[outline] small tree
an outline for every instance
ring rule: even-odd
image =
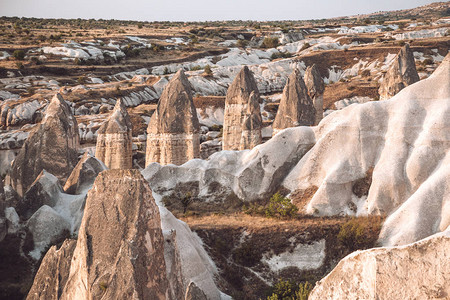
[[[18,60],[23,60],[25,57],[25,52],[22,50],[15,50],[13,53],[13,57]]]
[[[270,200],[269,204],[265,211],[265,215],[270,218],[272,217],[277,218],[290,218],[294,217],[297,213],[298,209],[295,205],[291,203],[290,199],[286,197],[283,197],[280,193],[276,192],[278,193],[274,194]]]
[[[180,201],[183,207],[183,213],[184,215],[187,211],[187,209],[190,204],[193,200],[192,194],[189,192],[180,197]]]

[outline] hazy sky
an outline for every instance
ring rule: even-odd
[[[166,20],[172,21],[242,20],[292,20],[317,19],[333,17],[369,13],[384,10],[393,10],[411,8],[431,3],[436,1],[418,0],[224,0],[218,1],[206,0],[78,0],[0,0],[0,16],[46,17],[51,18],[95,18],[151,21]]]

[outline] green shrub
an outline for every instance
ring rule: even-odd
[[[265,211],[265,215],[270,218],[291,218],[296,216],[298,209],[295,205],[291,203],[290,198],[284,197],[279,193],[275,193],[271,198],[268,206]]]
[[[313,285],[307,281],[297,285],[291,281],[287,281],[279,280],[273,287],[271,296],[267,297],[267,300],[308,300],[309,295],[313,288]]]
[[[370,233],[367,225],[363,222],[357,218],[353,218],[342,225],[338,234],[337,238],[340,245],[344,246],[352,251],[359,249],[364,249],[372,246],[372,242],[369,237]]]
[[[210,66],[208,65],[207,64],[204,68],[204,71],[205,75],[210,76],[214,75],[213,74],[213,73]]]
[[[287,52],[281,52],[273,53],[271,56],[271,60],[277,59],[280,58],[289,58],[293,56],[291,53],[286,51]]]
[[[262,43],[262,48],[277,48],[275,47],[279,46],[279,39],[276,37],[265,37]]]
[[[308,43],[305,43],[300,50],[301,51],[302,51],[311,47],[312,46]]]
[[[196,66],[192,66],[190,69],[190,71],[197,71],[202,69],[202,67],[198,65],[194,65]]]
[[[232,257],[235,262],[239,264],[247,267],[251,267],[256,265],[260,260],[261,259],[261,255],[258,250],[254,244],[248,241],[243,243],[242,244],[242,245],[232,251]]]
[[[15,50],[13,53],[13,57],[18,60],[23,60],[25,57],[25,52],[22,50]]]

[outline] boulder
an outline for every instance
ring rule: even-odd
[[[77,122],[69,107],[60,94],[56,94],[47,108],[45,116],[40,124],[31,133],[18,154],[13,163],[7,181],[17,192],[21,197],[25,193],[38,176],[44,169],[58,178],[60,183],[64,183],[69,176],[78,161],[78,155],[77,151],[79,144],[78,127]]]
[[[37,260],[41,257],[42,253],[47,249],[47,247],[53,244],[59,240],[69,235],[71,227],[70,223],[52,208],[46,205],[43,205],[35,212],[27,222],[26,226],[32,234],[34,243],[34,250],[30,251],[30,255]]]
[[[446,299],[450,293],[450,239],[450,231],[407,246],[390,248],[378,248],[353,253],[341,260],[331,273],[318,282],[309,296],[309,300],[322,299],[390,299],[394,300],[411,299]]]
[[[412,50],[410,48],[409,44],[405,44],[407,45],[403,46],[395,59],[392,65],[385,75],[379,89],[380,100],[383,100],[391,98],[404,88],[420,80],[416,69],[414,57]]]
[[[307,68],[304,77],[305,84],[307,88],[308,93],[314,104],[316,112],[316,116],[315,120],[314,125],[318,125],[320,121],[323,117],[323,96],[325,88],[324,82],[316,65],[314,64]]]
[[[282,95],[276,117],[273,123],[273,133],[274,135],[283,129],[291,127],[302,126],[309,126],[314,125],[316,113],[313,102],[308,94],[308,91],[299,70],[295,69],[288,79]]]
[[[66,182],[63,189],[66,193],[71,194],[80,194],[84,192],[91,187],[99,173],[107,169],[105,165],[99,160],[93,157],[88,153],[86,152],[75,167]]]
[[[200,138],[199,136],[200,128],[196,110],[193,103],[192,92],[192,88],[183,70],[179,70],[166,87],[162,93],[156,109],[150,120],[147,131],[146,165],[155,162],[162,164],[173,164],[180,165],[191,159],[200,157]]]
[[[164,243],[159,212],[148,185],[137,170],[107,170],[99,174],[95,181],[93,188],[89,191],[82,222],[78,235],[77,244],[73,254],[67,281],[60,299],[95,299],[99,298],[108,299],[171,299],[170,295],[164,253]]]
[[[239,150],[251,149],[258,145],[262,142],[262,136],[261,131],[263,127],[262,119],[260,111],[259,101],[259,97],[254,91],[250,95],[249,102],[247,108],[247,113],[243,122],[242,127],[241,139],[239,147]]]
[[[51,207],[55,206],[59,198],[59,195],[62,191],[58,178],[49,173],[45,170],[42,171],[30,187],[26,192],[16,207],[17,212],[23,219],[27,219],[43,205],[47,205]]]
[[[125,106],[123,103],[122,99],[118,99],[112,113],[106,121],[100,127],[97,132],[97,139],[95,157],[101,161],[110,169],[132,169],[132,124]]]
[[[259,99],[259,93],[255,78],[247,66],[244,66],[238,74],[228,89],[225,102],[224,122],[223,131],[223,142],[222,150],[239,150],[241,141],[243,126],[248,110],[248,105],[250,100],[250,96],[253,92],[255,97]]]

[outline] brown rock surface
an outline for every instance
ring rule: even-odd
[[[151,118],[147,131],[148,135],[147,142],[146,165],[156,161],[162,164],[174,164],[179,165],[184,163],[191,159],[200,157],[199,142],[199,134],[200,128],[196,110],[193,103],[192,92],[192,88],[183,70],[179,70],[166,87],[161,96],[157,108]]]
[[[273,123],[274,135],[280,131],[286,128],[300,126],[313,126],[316,118],[316,111],[313,102],[308,94],[307,88],[298,69],[296,69],[289,77],[285,86],[277,113],[277,114]]]
[[[165,299],[170,298],[164,255],[164,244],[158,207],[155,202],[148,184],[137,170],[108,170],[99,174],[87,197],[85,210],[70,268],[70,274],[62,295],[61,299]]]
[[[415,65],[414,54],[407,43],[400,51],[394,61],[392,65],[388,71],[385,75],[383,81],[380,86],[379,90],[380,100],[388,99],[392,97],[405,87],[414,83],[420,80]]]
[[[66,193],[71,194],[78,194],[82,192],[87,188],[89,188],[93,183],[98,174],[103,171],[106,170],[106,166],[102,162],[95,158],[90,155],[86,152],[75,167],[72,172],[65,184],[63,189]]]
[[[111,169],[132,169],[132,124],[126,108],[121,99],[118,99],[112,113],[105,123],[104,122],[97,132],[98,134],[95,154],[98,159],[104,162],[107,167]]]
[[[185,298],[185,300],[207,300],[207,298],[203,291],[193,282],[191,282],[188,287],[186,291]]]
[[[316,116],[314,125],[317,125],[323,117],[323,97],[325,86],[322,78],[316,65],[314,63],[312,66],[308,67],[305,73],[304,78],[305,84],[307,88],[309,96],[313,100],[314,106],[316,110]]]
[[[56,94],[47,108],[45,117],[28,138],[14,161],[9,176],[8,183],[22,196],[43,169],[56,176],[62,183],[66,181],[75,165],[77,164],[78,156],[77,150],[79,145],[79,138],[77,122],[69,107],[60,94]]]
[[[253,92],[259,100],[259,93],[255,79],[252,73],[247,66],[244,66],[234,80],[228,89],[225,104],[222,150],[239,150],[240,148],[243,126],[245,120],[248,112],[248,104],[250,100],[250,96]]]
[[[26,300],[43,299],[55,300],[59,299],[66,283],[74,250],[76,245],[76,240],[65,240],[61,247],[58,250],[56,246],[51,247],[46,254],[41,263],[41,266],[35,277],[33,285],[28,294]]]
[[[242,127],[241,142],[240,140],[239,150],[251,149],[258,145],[262,142],[262,137],[261,130],[263,126],[259,103],[259,97],[254,91],[250,95],[249,102],[247,106],[247,114],[244,120]]]

